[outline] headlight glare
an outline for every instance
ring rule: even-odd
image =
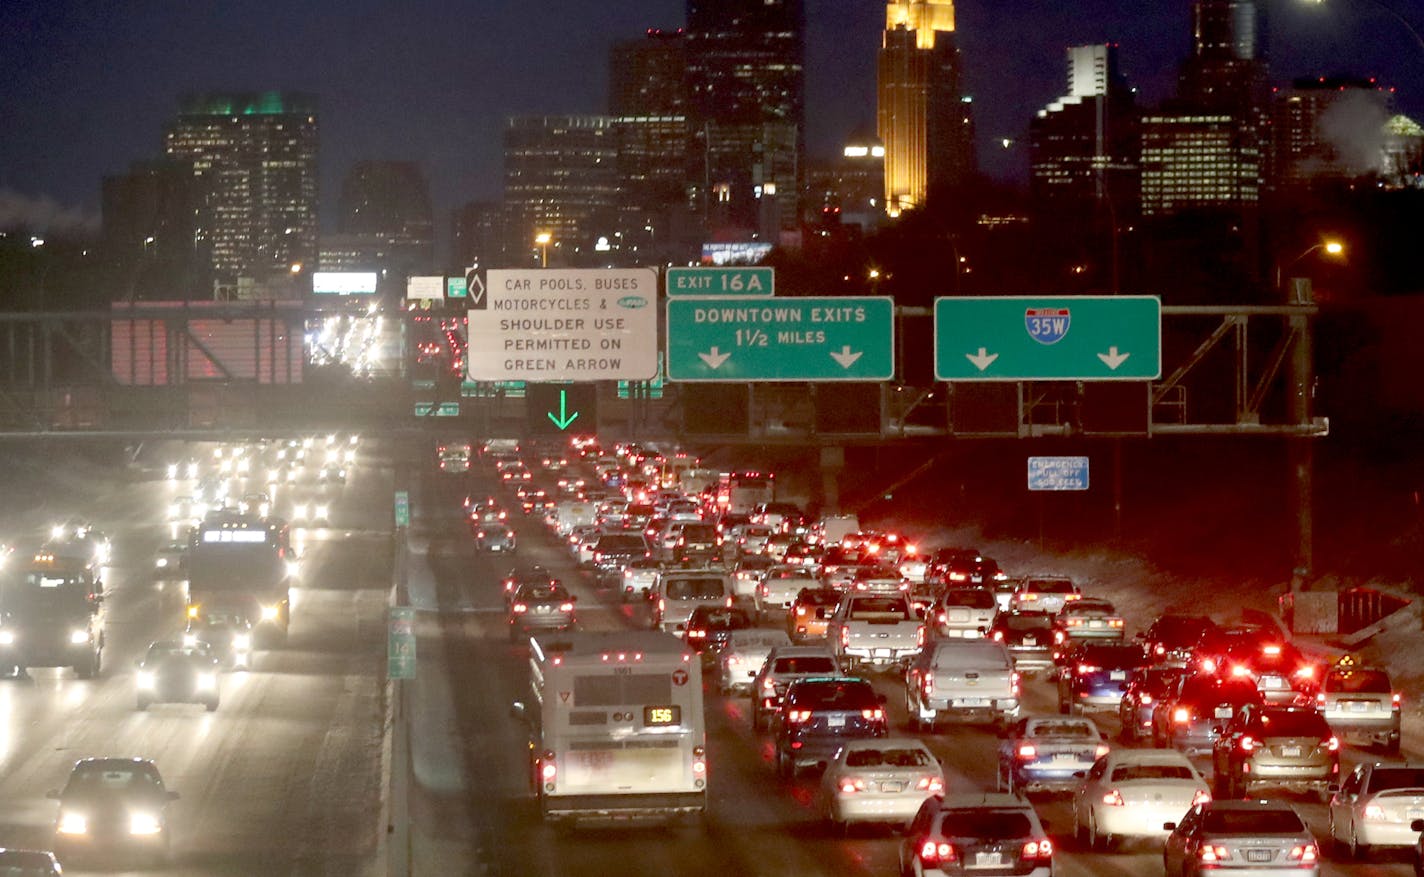
[[[251,647],[251,638],[250,634],[242,633],[244,634],[238,634],[233,637],[233,649],[239,651],[248,651]]]
[[[217,674],[212,672],[199,673],[198,680],[198,688],[205,690],[211,690],[216,688],[218,683]]]
[[[87,819],[84,814],[73,811],[63,811],[60,816],[57,828],[59,834],[76,835],[82,835],[87,833]]]
[[[87,630],[72,630],[69,639],[71,644],[77,645],[87,643],[91,639]]]
[[[279,616],[279,607],[275,605],[262,606],[261,613],[263,621],[275,621]]]
[[[15,636],[13,632],[9,631],[0,630],[0,645],[13,645],[15,641]]]
[[[160,833],[162,829],[161,822],[155,814],[143,812],[130,814],[129,829],[130,835],[152,835]]]
[[[146,670],[139,670],[136,675],[136,683],[139,688],[144,689],[151,689],[155,686],[156,680],[155,675],[152,671]]]

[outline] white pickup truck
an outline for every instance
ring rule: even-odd
[[[863,594],[851,593],[841,603],[828,625],[828,638],[842,667],[852,671],[862,667],[882,669],[907,663],[920,653],[925,641],[925,627],[907,596],[903,594]]]
[[[1019,674],[1013,670],[1013,660],[1002,643],[987,639],[942,639],[918,656],[910,665],[906,674],[906,704],[912,727],[932,731],[937,719],[992,723],[1000,729],[1019,717],[1021,691]]]

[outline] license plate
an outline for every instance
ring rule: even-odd
[[[1281,751],[1282,757],[1299,757],[1301,754],[1301,747],[1297,746],[1291,746],[1287,747],[1282,747]]]
[[[1418,809],[1412,808],[1407,811],[1407,819],[1411,821],[1418,819],[1424,819],[1424,809]]]
[[[1036,646],[1038,641],[1035,636],[1024,636],[1023,642],[1025,646]]]
[[[994,867],[1002,867],[1002,857],[1000,853],[994,852],[978,852],[975,856],[975,867],[985,868]]]
[[[890,657],[892,653],[890,649],[872,649],[872,657],[882,658],[886,658]]]
[[[1269,862],[1273,860],[1275,854],[1273,850],[1267,849],[1249,849],[1245,851],[1245,859],[1250,862]]]
[[[1263,690],[1283,690],[1288,687],[1286,681],[1283,677],[1275,676],[1263,676],[1260,681],[1258,687]]]
[[[1075,755],[1070,752],[1060,752],[1053,755],[1053,761],[1059,763],[1067,763],[1075,761]]]
[[[830,715],[827,719],[828,728],[840,728],[845,726],[846,720],[844,716],[840,715]]]
[[[1093,619],[1089,621],[1089,628],[1100,628],[1103,626],[1103,622],[1097,619]]]
[[[1232,717],[1234,712],[1233,708],[1229,706],[1220,706],[1215,708],[1214,715],[1217,718],[1224,718],[1228,719]]]
[[[987,705],[987,699],[983,698],[962,698],[954,702],[961,707],[981,707]]]
[[[881,785],[881,791],[889,793],[899,793],[903,792],[906,786],[906,782],[883,782]]]
[[[1110,681],[1121,681],[1125,680],[1127,674],[1125,670],[1112,670],[1109,674]]]
[[[1351,712],[1368,712],[1371,705],[1369,702],[1361,701],[1351,701],[1347,703],[1347,709]]]

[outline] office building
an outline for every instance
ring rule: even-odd
[[[191,166],[203,198],[195,240],[215,283],[245,277],[263,281],[289,273],[292,266],[312,263],[317,255],[318,199],[317,168],[318,126],[314,99],[305,95],[272,92],[247,94],[206,94],[183,98],[178,116],[166,131],[166,155]]]
[[[616,139],[612,117],[588,115],[566,116],[521,116],[508,118],[504,134],[504,199],[507,212],[508,251],[513,258],[526,254],[520,265],[540,265],[546,253],[549,265],[593,265],[608,261],[602,254],[612,245],[617,227],[618,179]],[[535,244],[536,235],[551,234],[551,242],[544,247]]]
[[[1262,158],[1253,131],[1247,131],[1231,113],[1211,113],[1173,105],[1164,110],[1145,113],[1141,121],[1141,211],[1144,216],[1162,216],[1193,210],[1232,211],[1256,207],[1260,202]]]
[[[613,119],[618,175],[618,221],[613,244],[622,265],[656,264],[672,260],[685,261],[690,242],[676,240],[674,231],[685,226],[688,212],[686,189],[690,135],[686,94],[686,41],[683,31],[648,30],[644,38],[615,42],[610,55],[609,112]]]
[[[1392,95],[1373,80],[1344,77],[1297,78],[1290,87],[1275,92],[1272,107],[1272,178],[1276,187],[1284,189],[1342,183],[1368,176],[1384,176],[1388,174],[1387,126],[1392,116]]]
[[[688,0],[686,41],[688,114],[691,135],[687,169],[687,191],[690,204],[700,213],[710,236],[731,240],[753,238],[792,241],[799,219],[798,199],[804,176],[804,20],[802,0]]]
[[[1035,209],[1042,215],[1051,215],[1069,222],[1080,222],[1103,210],[1116,215],[1119,222],[1125,222],[1137,214],[1139,145],[1138,116],[1134,93],[1119,72],[1116,45],[1073,46],[1067,50],[1068,93],[1040,111],[1030,125],[1031,188]]]
[[[191,166],[182,162],[160,160],[134,163],[127,173],[102,178],[102,253],[110,274],[113,297],[120,300],[182,300],[196,295],[208,297],[202,278],[202,265],[195,250],[198,216],[202,202]]]
[[[840,154],[828,161],[813,161],[808,172],[807,190],[804,199],[807,223],[825,228],[836,226],[856,226],[862,232],[869,232],[880,226],[885,217],[884,202],[884,147],[869,128],[855,130],[843,145]]]
[[[885,205],[890,215],[923,206],[929,193],[967,180],[975,172],[974,133],[971,100],[962,92],[959,55],[955,40],[955,21],[953,0],[887,0],[885,28],[878,60],[878,134],[885,151]]]
[[[469,267],[494,268],[528,267],[527,261],[509,261],[506,252],[505,210],[502,202],[470,201],[455,210],[452,217],[450,262],[445,266],[451,275],[460,275]],[[528,243],[522,243],[519,254],[522,258],[528,251]]]

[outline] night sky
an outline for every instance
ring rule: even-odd
[[[294,90],[319,97],[323,220],[330,225],[342,175],[359,158],[396,158],[420,161],[428,175],[443,237],[448,210],[469,199],[499,197],[501,184],[500,128],[504,115],[526,113],[598,113],[606,110],[607,52],[613,39],[638,35],[648,27],[677,28],[683,21],[683,0],[459,0],[234,2],[158,0],[0,0],[0,224],[24,212],[98,221],[100,177],[157,154],[180,93],[207,90]],[[1010,180],[1026,176],[1022,145],[1004,152],[998,138],[1023,136],[1033,113],[1065,90],[1064,50],[1069,44],[1116,41],[1126,75],[1148,104],[1172,93],[1178,63],[1189,50],[1189,0],[963,0],[958,6],[960,42],[978,121],[981,162],[992,175]],[[1398,88],[1398,109],[1424,121],[1424,47],[1371,0],[1330,0],[1327,6],[1303,5],[1296,0],[1270,0],[1272,80],[1334,72],[1375,77]],[[808,138],[813,154],[828,155],[851,129],[874,123],[874,67],[884,13],[880,0],[808,0]],[[1424,0],[1389,0],[1396,10],[1424,30]]]

